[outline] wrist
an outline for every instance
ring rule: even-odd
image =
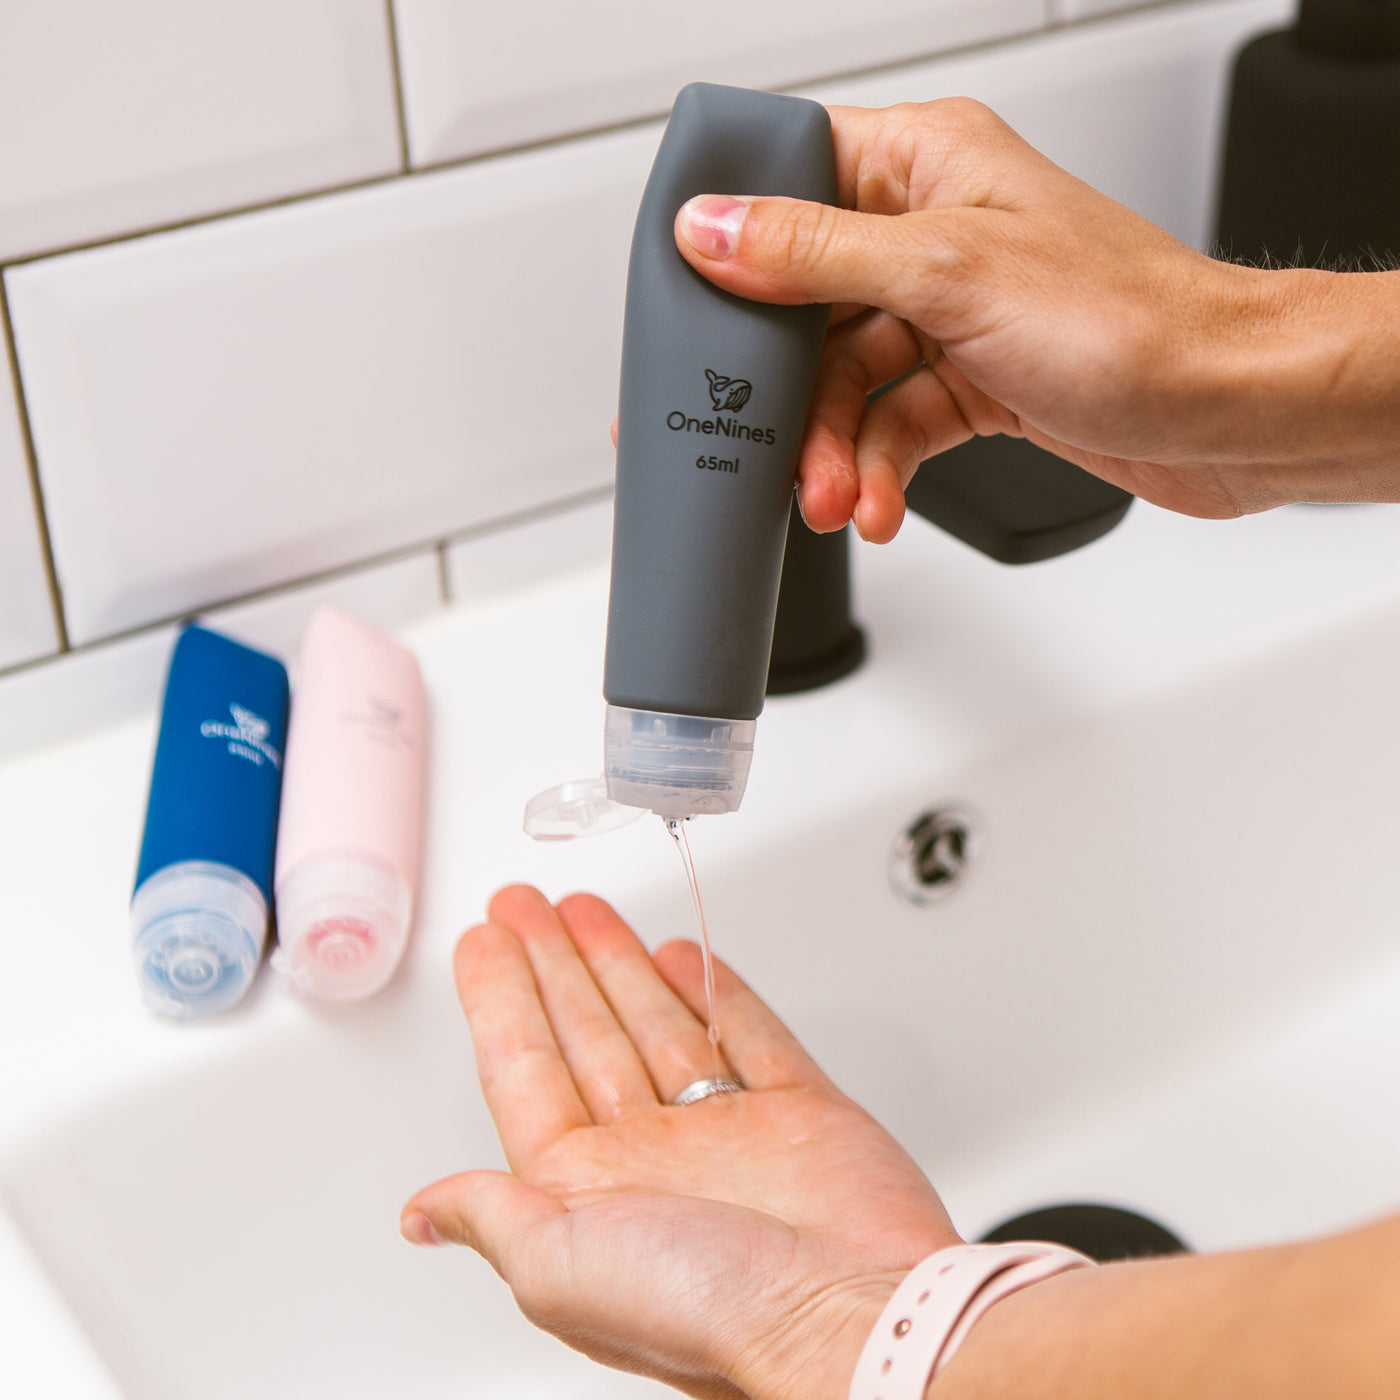
[[[1400,497],[1397,448],[1400,437],[1400,396],[1395,389],[1395,365],[1400,362],[1400,273],[1336,273],[1310,269],[1260,269],[1217,263],[1208,297],[1212,305],[1207,333],[1183,355],[1185,400],[1191,420],[1200,425],[1195,448],[1206,461],[1235,474],[1239,502],[1245,511],[1296,501],[1382,501]]]
[[[849,1388],[849,1400],[924,1400],[929,1386],[952,1360],[980,1321],[1009,1297],[1062,1274],[1093,1267],[1095,1261],[1080,1252],[1045,1241],[1026,1240],[1001,1243],[984,1243],[943,1248],[926,1257],[904,1278],[889,1301],[861,1352]]]
[[[748,1349],[743,1368],[730,1379],[754,1400],[846,1400],[852,1374],[869,1334],[906,1271],[891,1271],[852,1281],[789,1310],[781,1321]]]

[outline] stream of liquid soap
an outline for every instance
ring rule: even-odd
[[[676,845],[684,867],[701,938],[707,1013],[707,1034],[712,1049],[714,1078],[722,1077],[720,1054],[720,1032],[715,1016],[715,1004],[713,964],[708,934],[691,852],[682,819],[663,818],[668,832]]]

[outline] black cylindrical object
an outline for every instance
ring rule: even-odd
[[[808,528],[794,500],[790,515],[767,682],[767,695],[795,694],[826,685],[854,671],[865,658],[865,637],[852,618],[851,607],[849,526],[837,531],[820,534]]]
[[[1218,205],[1217,242],[1222,255],[1247,261],[1368,270],[1400,257],[1400,0],[1302,0],[1294,28],[1262,34],[1244,46],[1235,61]]]
[[[631,250],[624,324],[611,584],[604,684],[609,707],[604,748],[608,792],[614,799],[677,817],[736,809],[742,795],[755,720],[763,705],[782,560],[799,453],[830,310],[825,305],[775,306],[728,295],[694,271],[675,248],[674,221],[681,204],[700,193],[777,195],[833,204],[836,184],[829,116],[816,102],[736,88],[692,83],[678,95],[642,198]]]

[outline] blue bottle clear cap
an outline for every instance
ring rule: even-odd
[[[266,936],[268,917],[266,901],[255,883],[236,869],[216,862],[190,861],[168,865],[146,879],[134,894],[131,912],[134,957],[142,999],[151,1010],[177,1019],[196,1019],[226,1011],[242,999],[256,974]]]

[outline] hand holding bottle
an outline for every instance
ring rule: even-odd
[[[1053,165],[984,107],[964,98],[877,110],[831,109],[841,207],[718,191],[689,200],[676,219],[677,245],[692,266],[725,290],[764,302],[836,302],[799,467],[800,499],[808,524],[825,531],[851,520],[870,541],[892,539],[903,516],[903,489],[921,460],[977,434],[1018,434],[1153,502],[1191,515],[1229,517],[1293,501],[1400,500],[1400,273],[1338,274],[1303,269],[1263,270],[1211,260]],[[902,377],[898,385],[869,405],[869,392]]]

